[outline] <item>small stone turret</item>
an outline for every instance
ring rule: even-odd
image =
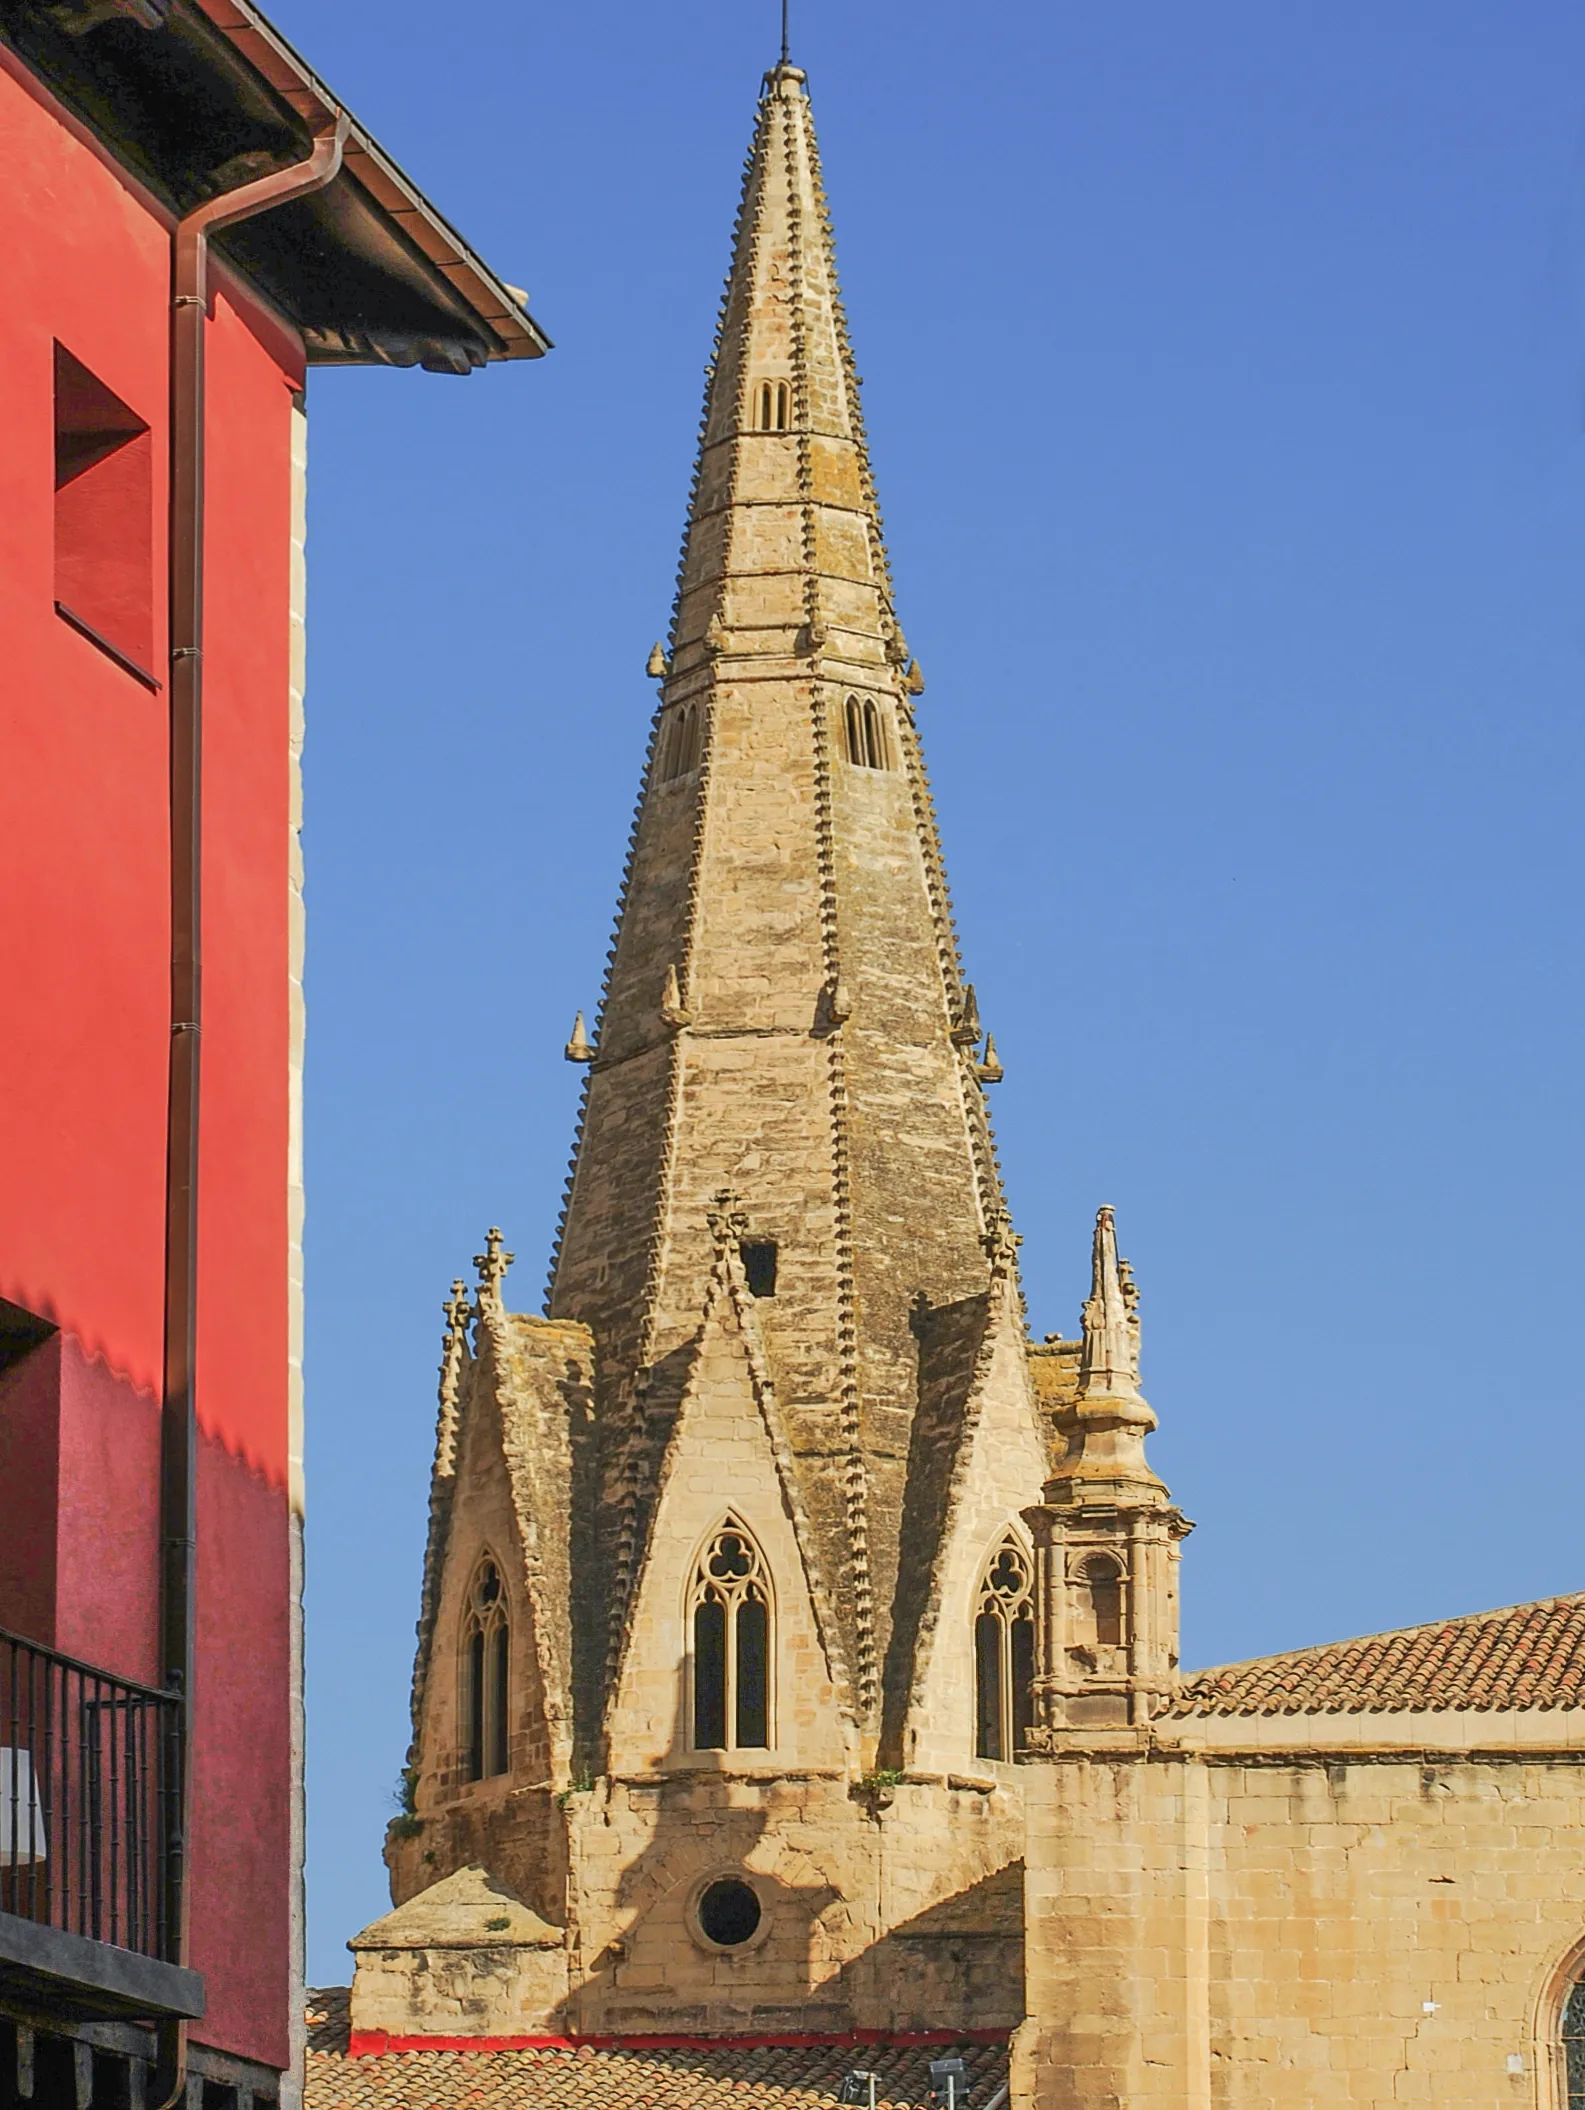
[[[1048,1747],[1066,1731],[1144,1724],[1176,1687],[1178,1672],[1178,1544],[1191,1528],[1146,1460],[1144,1444],[1158,1420],[1139,1390],[1138,1295],[1127,1260],[1118,1257],[1113,1210],[1104,1206],[1098,1213],[1093,1244],[1091,1293],[1083,1308],[1082,1354],[1075,1395],[1056,1415],[1067,1452],[1044,1487],[1042,1504],[1024,1513],[1036,1539],[1040,1571],[1040,1658],[1033,1743]]]

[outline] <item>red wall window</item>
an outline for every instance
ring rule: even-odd
[[[141,679],[153,686],[153,465],[150,426],[58,342],[54,354],[55,422],[54,593],[57,613]]]

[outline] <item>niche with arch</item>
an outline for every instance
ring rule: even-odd
[[[977,1595],[974,1628],[975,1686],[975,1749],[977,1757],[1009,1762],[1026,1739],[1033,1722],[1033,1685],[1035,1666],[1035,1636],[1032,1565],[1028,1554],[1014,1532],[1007,1532],[987,1562]]]
[[[474,1569],[465,1605],[459,1657],[460,1682],[459,1705],[463,1778],[474,1781],[506,1774],[509,1764],[509,1687],[510,1631],[505,1589],[497,1562],[486,1553]]]
[[[707,1540],[693,1571],[687,1611],[691,1647],[690,1712],[693,1749],[700,1751],[768,1750],[772,1742],[774,1610],[769,1569],[755,1538],[736,1516],[729,1514]]]
[[[843,714],[846,759],[854,766],[880,771],[888,770],[892,766],[885,724],[879,707],[873,699],[862,699],[851,695],[846,698]]]
[[[1105,1552],[1080,1557],[1070,1574],[1068,1631],[1070,1650],[1090,1669],[1105,1673],[1122,1669],[1121,1656],[1127,1645],[1125,1576],[1119,1559]]]

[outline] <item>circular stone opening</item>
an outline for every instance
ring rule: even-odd
[[[741,1879],[729,1878],[711,1883],[700,1897],[697,1908],[698,1925],[709,1940],[722,1947],[735,1947],[750,1940],[759,1927],[762,1914],[759,1900],[753,1888]]]

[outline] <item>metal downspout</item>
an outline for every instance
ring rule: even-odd
[[[308,159],[208,201],[179,221],[173,233],[169,529],[169,663],[171,1030],[165,1242],[164,1362],[161,1437],[161,1684],[182,1698],[164,1772],[168,1846],[162,1879],[166,1959],[184,1963],[187,1949],[187,1856],[195,1621],[197,1423],[195,1405],[201,952],[201,765],[204,530],[205,325],[208,312],[208,243],[212,233],[329,184],[339,170],[351,120],[338,110],[333,129],[319,136]],[[161,2023],[153,2103],[168,2110],[186,2094],[186,2025]]]

